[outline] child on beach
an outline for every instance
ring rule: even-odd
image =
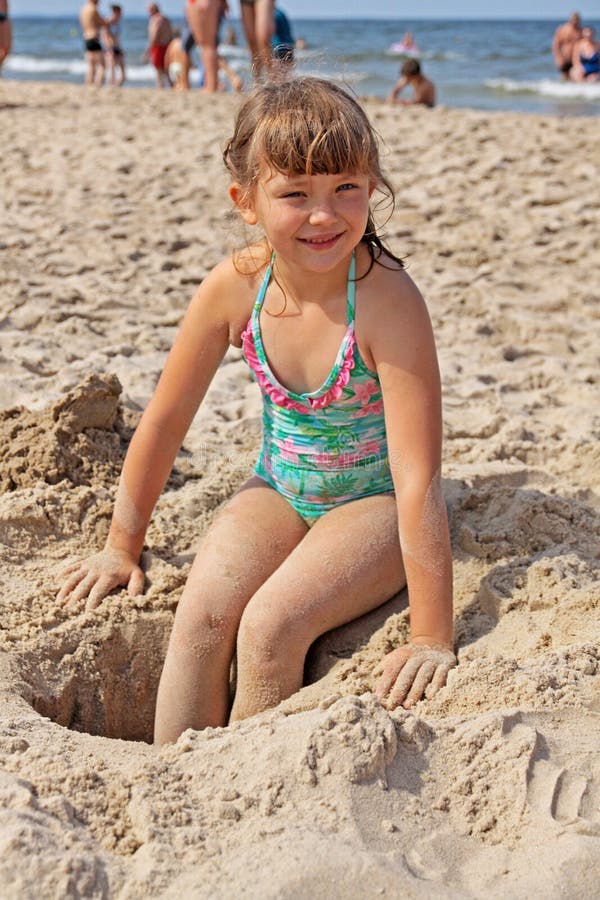
[[[240,347],[261,389],[263,401],[263,442],[253,475],[218,513],[200,546],[178,606],[157,697],[155,740],[160,744],[176,740],[185,729],[225,725],[274,706],[301,688],[306,653],[317,636],[373,610],[408,585],[411,641],[386,655],[378,667],[377,695],[390,708],[434,695],[456,662],[453,651],[451,552],[441,485],[441,405],[439,372],[429,317],[423,299],[398,258],[384,246],[375,226],[369,202],[376,191],[393,199],[392,189],[381,170],[376,136],[361,106],[339,86],[311,77],[258,87],[243,103],[223,157],[231,178],[229,194],[243,222],[263,235],[210,272],[193,297],[156,389],[131,442],[121,477],[105,550],[65,570],[59,597],[96,605],[114,588],[127,585],[131,596],[143,592],[144,578],[139,562],[149,519],[189,426],[229,345]],[[229,672],[237,654],[237,684],[232,709],[229,704]]]
[[[406,105],[424,105],[431,108],[435,106],[435,86],[422,72],[419,61],[415,59],[408,59],[403,64],[400,72],[401,76],[388,96],[386,101]],[[398,96],[409,85],[413,91],[413,100],[398,100]]]

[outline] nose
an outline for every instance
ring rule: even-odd
[[[328,224],[337,220],[337,218],[335,210],[332,202],[328,200],[322,200],[315,204],[311,210],[309,220],[311,224],[320,225]]]

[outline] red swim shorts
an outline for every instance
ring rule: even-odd
[[[161,71],[165,69],[165,58],[167,47],[166,45],[162,46],[155,45],[150,48],[150,59],[155,69]]]

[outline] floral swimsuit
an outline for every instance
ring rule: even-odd
[[[259,385],[263,396],[263,445],[254,471],[288,501],[310,527],[324,513],[339,505],[366,496],[394,491],[388,460],[381,388],[377,374],[366,366],[357,347],[354,329],[355,307],[355,260],[353,255],[348,276],[347,303],[347,328],[332,371],[322,386],[314,392],[297,394],[283,386],[272,372],[263,347],[259,323],[260,313],[271,277],[274,257],[267,269],[246,329],[242,335],[243,354]]]

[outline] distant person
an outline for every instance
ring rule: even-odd
[[[106,51],[106,60],[108,68],[108,82],[112,85],[122,86],[126,78],[125,63],[125,57],[121,42],[122,8],[120,5],[111,5],[112,14],[111,23],[106,26],[103,33],[104,35]]]
[[[272,39],[275,32],[274,14],[275,4],[274,0],[240,0],[240,7],[242,23],[245,36],[250,52],[253,75],[255,79],[260,79],[262,75],[269,77],[273,68]]]
[[[572,67],[569,74],[571,79],[578,82],[595,82],[600,80],[600,44],[596,39],[593,27],[584,27],[582,30],[582,36],[580,40],[576,42],[573,50]]]
[[[580,40],[582,36],[581,19],[579,14],[575,12],[571,14],[568,21],[557,28],[554,35],[552,46],[552,51],[557,69],[562,75],[564,79],[569,79],[573,61],[573,52],[576,42]]]
[[[175,32],[175,36],[168,45],[165,56],[165,67],[170,81],[174,89],[180,91],[188,91],[190,86],[189,79],[189,73],[192,65],[190,57],[184,46],[181,35]]]
[[[218,54],[218,46],[220,42],[219,31],[228,11],[227,3],[223,0],[219,0],[219,18],[217,24],[217,30],[214,36],[214,47],[217,64],[217,73],[216,87],[207,87],[207,73],[203,65],[201,72],[201,89],[210,92],[222,89],[217,74],[221,71],[228,80],[232,91],[239,92],[243,89],[243,83],[240,77],[236,74],[223,57]],[[187,53],[190,69],[193,65],[191,53],[196,45],[195,38],[190,26],[190,18],[187,18],[188,29],[182,40],[182,48]],[[202,60],[203,64],[205,57],[203,54]]]
[[[423,75],[419,61],[415,59],[408,59],[403,64],[400,71],[401,76],[386,100],[393,103],[399,102],[403,105],[424,105],[431,108],[435,105],[435,88],[434,83]],[[398,95],[409,85],[413,91],[413,100],[398,100]]]
[[[185,17],[190,32],[200,51],[202,65],[204,72],[204,82],[203,89],[208,92],[214,92],[218,90],[218,71],[219,65],[217,53],[217,37],[220,20],[228,12],[228,5],[226,0],[187,0],[185,8]]]
[[[279,7],[275,5],[274,14],[274,32],[272,40],[272,49],[274,58],[286,68],[291,68],[294,64],[294,58],[295,42],[290,22],[284,11]]]
[[[101,30],[111,24],[111,20],[104,19],[98,11],[98,0],[89,0],[80,8],[79,20],[83,35],[87,69],[85,82],[89,85],[103,86],[105,73],[105,59],[100,37]]]
[[[9,17],[8,0],[0,0],[0,76],[4,62],[10,53],[12,45],[12,34],[11,23]]]
[[[406,52],[418,53],[419,49],[416,43],[415,43],[413,34],[409,31],[406,31],[401,42]]]
[[[148,47],[144,54],[144,58],[150,60],[156,71],[157,85],[161,89],[164,85],[171,86],[165,66],[165,57],[167,48],[171,40],[173,32],[169,19],[162,14],[157,4],[150,3],[147,10],[149,18],[148,31]]]

